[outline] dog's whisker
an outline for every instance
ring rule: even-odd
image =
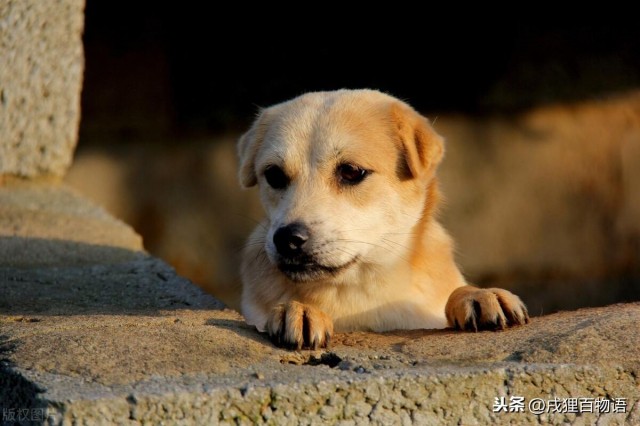
[[[341,238],[334,241],[361,244],[367,244],[376,247],[389,250],[390,249],[379,244],[373,243],[369,241],[356,240]],[[399,247],[408,250],[411,248],[391,239],[385,238],[383,236],[382,241],[383,243],[391,247],[391,244],[394,244]]]
[[[348,255],[348,256],[353,257],[357,256],[357,253],[354,253],[342,248],[338,248],[337,250]]]
[[[411,263],[410,259],[404,256],[398,256],[399,259],[410,265],[411,265]],[[387,248],[388,251],[397,255],[397,249],[393,248]],[[391,247],[389,243],[385,241],[382,242],[384,242],[390,246]]]
[[[361,244],[365,244],[370,245],[377,248],[383,249],[388,251],[393,252],[392,250],[387,247],[383,246],[379,244],[363,241],[356,240],[338,239],[339,240],[334,240],[337,241],[351,243]]]
[[[259,226],[263,228],[267,228],[266,227],[263,220],[261,219],[256,219],[256,218],[245,213],[237,212],[238,211],[234,212],[233,211],[233,215],[247,219],[251,221]]]
[[[381,246],[383,245],[373,243],[355,240],[338,240],[336,241],[341,241],[353,243],[359,243],[368,244],[380,249],[384,250],[392,254],[396,255],[398,254],[397,249],[393,247],[390,244],[386,243],[390,246],[389,247]],[[399,259],[409,264],[410,264],[410,260],[407,258],[403,256],[398,256],[398,260]],[[340,248],[337,249],[340,250]]]
[[[411,247],[405,245],[392,240],[390,239],[384,238],[382,239],[385,243],[390,244],[394,244],[400,247],[401,248],[408,250],[411,250]]]
[[[258,263],[261,257],[265,255],[264,254],[262,251],[257,251],[257,252],[253,260],[253,262]]]
[[[245,247],[251,246],[260,245],[264,244],[266,240],[251,240],[253,241],[248,241],[245,243]]]
[[[252,241],[248,241],[244,244],[236,248],[236,253],[240,253],[246,250],[251,248],[264,246],[265,242],[264,240],[250,240]]]

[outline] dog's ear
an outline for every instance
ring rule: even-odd
[[[268,110],[265,109],[260,111],[249,130],[244,134],[240,138],[237,145],[237,149],[239,160],[239,179],[240,183],[243,188],[248,188],[257,184],[257,177],[255,167],[255,163],[257,152],[262,143],[262,140],[266,131]]]
[[[444,155],[444,139],[434,131],[428,119],[421,115],[404,103],[396,102],[391,107],[391,118],[400,140],[402,153],[401,163],[398,171],[406,178],[431,179]]]

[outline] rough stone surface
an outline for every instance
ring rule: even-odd
[[[103,209],[88,202],[67,187],[54,185],[42,185],[18,181],[11,184],[0,185],[0,266],[23,266],[27,267],[48,265],[55,266],[67,266],[79,263],[87,264],[104,263],[110,260],[117,261],[130,258],[133,253],[142,250],[142,240],[130,227],[107,214]]]
[[[15,175],[26,177],[45,175],[62,176],[71,162],[76,142],[80,113],[80,94],[84,63],[81,37],[84,23],[84,0],[0,0],[0,175]]]
[[[6,235],[14,228],[29,242],[4,252],[0,266],[0,416],[21,413],[42,413],[48,424],[255,424],[526,424],[637,424],[640,420],[640,332],[640,302],[556,314],[534,319],[529,325],[500,332],[462,333],[449,330],[422,330],[383,333],[338,333],[330,350],[293,352],[275,348],[266,338],[244,323],[241,317],[176,274],[169,266],[141,251],[135,243],[128,247],[117,234],[130,235],[132,231],[62,187],[3,187],[0,248],[7,245]],[[57,231],[61,242],[66,231],[71,242],[82,246],[60,258],[57,245],[20,263],[15,261],[24,250],[50,239],[46,222],[60,223],[61,210],[80,224],[86,219],[95,226],[109,226],[115,247],[102,236],[80,238],[72,228]],[[625,398],[625,413],[532,413],[527,406],[534,397],[549,401],[571,398]],[[494,412],[495,398],[525,397],[525,412]],[[27,205],[38,206],[39,216],[25,215],[21,226],[17,227],[12,209],[22,210]]]
[[[126,314],[100,306],[83,314],[54,314],[24,307],[2,318],[4,363],[0,378],[4,385],[14,383],[11,393],[2,394],[4,406],[44,407],[53,422],[106,423],[136,424],[180,421],[188,424],[265,422],[274,424],[308,422],[404,423],[408,422],[489,423],[514,421],[519,424],[558,423],[593,424],[600,418],[610,418],[613,424],[631,424],[638,416],[639,382],[638,332],[640,305],[623,305],[559,314],[534,320],[530,326],[499,333],[462,334],[449,331],[416,331],[378,335],[363,333],[338,335],[330,357],[319,352],[289,352],[273,348],[266,339],[245,325],[235,312],[217,309],[214,302],[196,309],[173,291],[174,305],[162,304],[155,311],[142,300],[140,306],[128,305]],[[495,397],[524,396],[527,402],[534,398],[626,398],[627,413],[612,415],[555,413],[536,416],[531,413],[493,413]],[[169,276],[174,283],[181,279]]]

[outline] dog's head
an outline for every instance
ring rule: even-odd
[[[268,218],[269,227],[264,244],[269,260],[293,281],[307,281],[340,276],[363,265],[379,265],[396,261],[408,252],[412,234],[425,213],[429,195],[428,186],[443,155],[443,142],[426,119],[398,99],[372,90],[342,90],[333,92],[309,93],[289,101],[262,110],[249,131],[241,137],[238,146],[240,161],[240,182],[243,187],[259,186],[260,197]]]

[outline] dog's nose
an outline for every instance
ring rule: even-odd
[[[309,238],[309,230],[305,225],[298,223],[294,223],[289,225],[281,227],[274,232],[273,241],[279,254],[286,257],[290,257],[298,255],[303,252],[303,247]]]

